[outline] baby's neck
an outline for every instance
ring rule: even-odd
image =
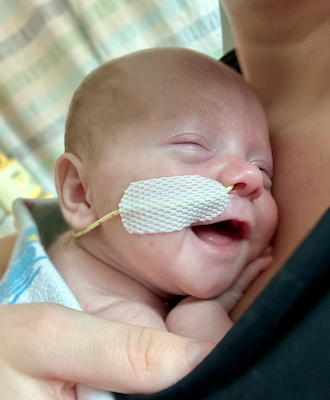
[[[165,318],[169,310],[165,299],[171,299],[171,296],[163,296],[153,291],[145,285],[121,271],[105,263],[92,255],[79,245],[68,232],[60,237],[47,251],[49,258],[71,290],[84,311],[93,314],[97,314],[101,303],[108,299],[121,298],[138,300],[148,305],[159,312]]]

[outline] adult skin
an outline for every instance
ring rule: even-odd
[[[328,0],[222,0],[233,28],[239,59],[245,78],[257,92],[266,108],[269,122],[275,162],[275,170],[273,192],[279,206],[280,218],[278,231],[274,241],[274,265],[252,285],[232,314],[235,320],[241,315],[293,252],[329,206],[330,196],[330,183],[328,178],[330,163],[330,116],[328,112],[330,103],[330,82],[328,78],[328,72],[330,64],[330,49],[328,45],[330,26],[330,4]],[[14,383],[24,382],[43,394],[47,391],[49,399],[71,399],[70,384],[57,383],[56,389],[64,387],[69,395],[61,397],[53,390],[52,382],[44,376],[42,381],[35,379],[35,375],[21,374],[15,369]],[[13,308],[20,324],[23,319],[23,311],[32,318],[37,312],[36,305],[25,305],[25,310]],[[90,362],[96,362],[86,373],[100,372],[105,366],[104,362],[96,359],[87,354]],[[111,336],[113,347],[118,346],[118,336]],[[116,374],[121,366],[121,360],[109,361],[116,364]],[[176,345],[168,338],[167,347]],[[0,315],[0,320],[5,321],[8,314]],[[79,332],[73,322],[71,327],[74,332]],[[87,343],[87,338],[83,338],[80,344]],[[106,321],[110,333],[111,322]],[[64,360],[72,365],[72,360],[67,358]],[[27,398],[25,391],[25,397],[14,396],[11,398]],[[43,348],[39,348],[40,359],[42,353]],[[166,338],[154,337],[155,341]],[[9,310],[4,305],[0,310]],[[8,374],[14,372],[7,367]],[[0,343],[7,339],[0,337]],[[76,375],[82,377],[83,371]],[[94,318],[83,314],[85,318]],[[108,335],[107,344],[111,343]]]
[[[0,305],[0,400],[15,399],[72,400],[76,399],[74,387],[77,382],[119,392],[145,393],[158,391],[173,384],[186,375],[202,361],[215,345],[214,343],[198,342],[162,331],[109,321],[56,304],[43,303],[34,304]],[[13,235],[0,239],[0,279],[5,271],[16,237]]]
[[[263,273],[250,287],[231,315],[233,319],[237,320],[304,239],[330,205],[330,182],[329,178],[330,164],[330,115],[328,111],[330,106],[330,82],[328,77],[330,65],[330,49],[328,45],[330,34],[330,2],[326,0],[221,0],[231,23],[238,56],[244,77],[257,93],[265,106],[269,123],[274,160],[273,194],[278,205],[280,219],[273,245],[274,254],[274,262],[271,268]]]

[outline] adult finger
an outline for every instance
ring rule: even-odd
[[[44,303],[0,306],[0,358],[12,368],[26,376],[41,380],[57,380],[72,383],[82,383],[86,385],[123,393],[151,393],[165,388],[173,384],[187,374],[211,351],[215,344],[195,341],[161,331],[110,321],[55,304]]]

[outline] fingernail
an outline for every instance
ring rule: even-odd
[[[216,345],[215,343],[203,342],[191,341],[188,346],[188,362],[192,368],[195,368],[213,349]]]

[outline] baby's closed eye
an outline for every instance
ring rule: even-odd
[[[205,161],[209,159],[212,155],[211,147],[208,142],[202,135],[188,133],[186,134],[179,135],[171,139],[169,143],[172,149],[180,160],[187,163],[197,163]]]

